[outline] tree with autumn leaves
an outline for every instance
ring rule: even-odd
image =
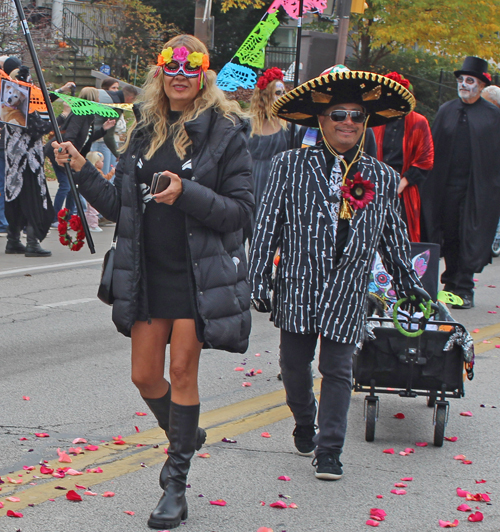
[[[351,15],[351,37],[358,68],[371,69],[385,57],[392,53],[405,49],[416,49],[429,54],[444,57],[450,57],[460,61],[464,56],[471,55],[479,56],[488,60],[498,60],[500,45],[500,0],[479,0],[475,2],[468,0],[365,0],[368,7],[362,15]]]

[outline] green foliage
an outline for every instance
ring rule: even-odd
[[[423,51],[443,57],[463,57],[467,55],[475,55],[488,60],[498,58],[500,23],[500,0],[478,1],[460,0],[366,0],[368,7],[364,14],[350,16],[353,30],[352,39],[359,68],[367,68],[378,63],[394,50],[417,48]]]

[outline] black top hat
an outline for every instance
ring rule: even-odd
[[[358,103],[364,107],[369,116],[368,127],[378,126],[403,117],[413,110],[416,104],[415,98],[410,91],[392,79],[375,73],[363,71],[350,71],[343,66],[343,70],[331,71],[304,83],[279,98],[274,104],[272,109],[274,114],[287,121],[310,127],[318,127],[317,115],[322,114],[325,109],[333,105],[344,103]]]
[[[487,86],[491,85],[491,79],[487,75],[488,65],[487,61],[478,57],[469,56],[465,58],[465,59],[461,70],[454,71],[454,73],[457,78],[461,75],[469,75],[477,78],[484,82]]]

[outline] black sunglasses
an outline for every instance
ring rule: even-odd
[[[355,110],[335,110],[328,114],[332,121],[337,122],[342,122],[346,120],[348,115],[353,123],[357,123],[359,124],[363,123],[366,119],[366,115],[364,112]]]

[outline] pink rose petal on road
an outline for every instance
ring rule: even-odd
[[[59,457],[59,462],[64,463],[71,463],[72,461],[71,457],[65,452],[60,450],[60,448],[58,448],[57,451],[57,453]]]
[[[86,470],[87,473],[103,473],[103,472],[102,468],[98,467],[97,468],[93,468],[89,469]]]
[[[52,474],[54,471],[54,469],[49,468],[43,465],[40,468],[40,473],[43,474]]]
[[[4,506],[3,502],[0,501],[0,508],[1,510]]]
[[[8,497],[7,496],[6,501],[13,502],[13,503],[20,502],[21,499],[17,497],[11,496],[12,497]]]
[[[451,442],[455,442],[459,439],[458,438],[457,436],[452,436],[454,437],[444,437],[445,440]]]
[[[477,328],[472,331],[474,334],[479,332],[481,330]]]
[[[403,488],[407,487],[407,484],[400,482],[396,483],[393,485],[398,488]]]
[[[490,502],[491,500],[488,494],[484,494],[478,493],[474,495],[469,493],[468,493],[466,497],[466,500],[470,501],[481,502]]]
[[[411,448],[405,448],[404,452],[408,454],[411,454],[415,452],[415,449]]]
[[[406,490],[402,489],[394,489],[390,492],[396,495],[405,495],[407,493]]]
[[[288,507],[293,509],[297,509],[298,507],[296,503],[291,503]]]
[[[462,463],[466,465],[471,465],[473,462],[470,460],[462,460]]]
[[[370,519],[366,521],[366,525],[374,527],[378,527],[379,526],[379,522],[375,521],[371,519]]]
[[[143,412],[135,412],[135,415],[138,416],[147,416],[147,413]]]
[[[392,456],[394,453],[394,449],[392,448],[388,448],[390,449],[385,449],[384,448],[383,453],[387,454],[391,454]]]
[[[28,396],[22,396],[22,399],[26,401],[29,401],[30,399],[30,397]]]
[[[415,445],[419,447],[427,447],[428,445],[428,443],[426,442],[416,442]]]
[[[273,529],[266,527],[261,527],[256,531],[259,532],[273,532]]]
[[[383,495],[377,495],[376,498],[381,499],[383,499]]]
[[[74,476],[83,475],[83,472],[81,472],[71,468],[70,468],[65,472],[67,475]]]
[[[75,488],[77,489],[81,489],[85,490],[87,489],[86,487],[81,485],[75,484]]]
[[[413,479],[413,477],[405,477],[400,479],[402,481],[412,481]]]
[[[489,285],[486,287],[491,288],[496,288],[496,286],[494,285]]]
[[[136,514],[135,513],[134,511],[124,511],[124,513],[125,513],[132,516]]]
[[[275,502],[270,504],[270,507],[275,508],[280,508],[282,509],[287,508],[287,504],[285,502],[281,501],[277,501]]]
[[[35,469],[35,466],[23,466],[23,470],[31,471]]]
[[[209,458],[212,456],[208,453],[200,453],[199,452],[198,457],[203,458]]]
[[[482,479],[480,480],[475,480],[476,485],[477,484],[486,483],[486,480]]]
[[[87,445],[86,447],[85,445],[85,450],[92,451],[96,451],[100,448],[96,445]]]
[[[244,368],[242,367],[237,367],[233,370],[236,371],[244,371]]]
[[[45,438],[50,437],[48,433],[35,433],[34,435],[37,437],[41,438]]]
[[[244,387],[250,387],[252,384],[249,382],[243,382],[242,385]]]
[[[110,491],[107,491],[102,494],[103,497],[114,497],[115,495],[115,493]]]
[[[76,444],[80,444],[78,443],[84,444],[82,443],[87,443],[87,440],[83,438],[77,438],[71,443]]]
[[[19,437],[19,441],[26,441],[29,439],[25,437],[21,437],[20,439]]]
[[[467,412],[461,412],[460,415],[466,417],[471,417],[474,415],[469,411],[465,411]]]
[[[286,481],[290,481],[291,479],[290,477],[286,476],[280,476],[279,475],[278,480]]]
[[[462,454],[454,456],[455,461],[456,460],[458,460],[462,461],[466,459],[465,455],[460,455]]]
[[[22,482],[22,480],[11,479],[13,478],[6,476],[8,477],[6,477],[9,483],[14,484],[21,484]]]
[[[221,499],[217,499],[219,500],[211,501],[210,502],[211,505],[222,506],[226,506],[227,502]]]
[[[495,348],[500,348],[500,345],[495,345]]]
[[[469,492],[464,490],[460,488],[457,488],[456,491],[458,496],[461,497],[465,497],[470,494]]]
[[[493,311],[489,310],[488,313],[493,314],[497,314],[497,311]],[[490,341],[489,343],[491,343]]]
[[[75,447],[70,447],[68,451],[68,453],[76,455],[81,454],[83,451],[81,447],[79,447],[73,448]]]
[[[475,513],[473,513],[468,516],[468,521],[474,522],[478,522],[483,521],[484,517],[482,513],[478,511]]]
[[[6,515],[9,517],[20,518],[24,517],[22,516],[24,515],[20,512],[16,512],[12,510],[8,510]]]
[[[373,508],[371,509],[370,510],[370,517],[378,521],[383,521],[387,515],[385,511],[383,509]]]
[[[84,492],[84,495],[93,496],[97,496],[97,493],[93,492],[89,490],[88,490]]]
[[[460,505],[457,508],[458,511],[467,512],[468,512],[472,511],[471,507],[464,503]]]
[[[268,432],[262,432],[261,435],[261,437],[267,438],[271,438],[271,434]]]
[[[405,415],[402,413],[397,413],[392,417],[399,419],[405,419]]]
[[[256,370],[256,374],[262,374],[262,370],[261,369],[257,369],[259,370]]]
[[[452,528],[458,526],[459,522],[456,518],[453,522],[441,520],[439,520],[439,526],[443,528]]]

